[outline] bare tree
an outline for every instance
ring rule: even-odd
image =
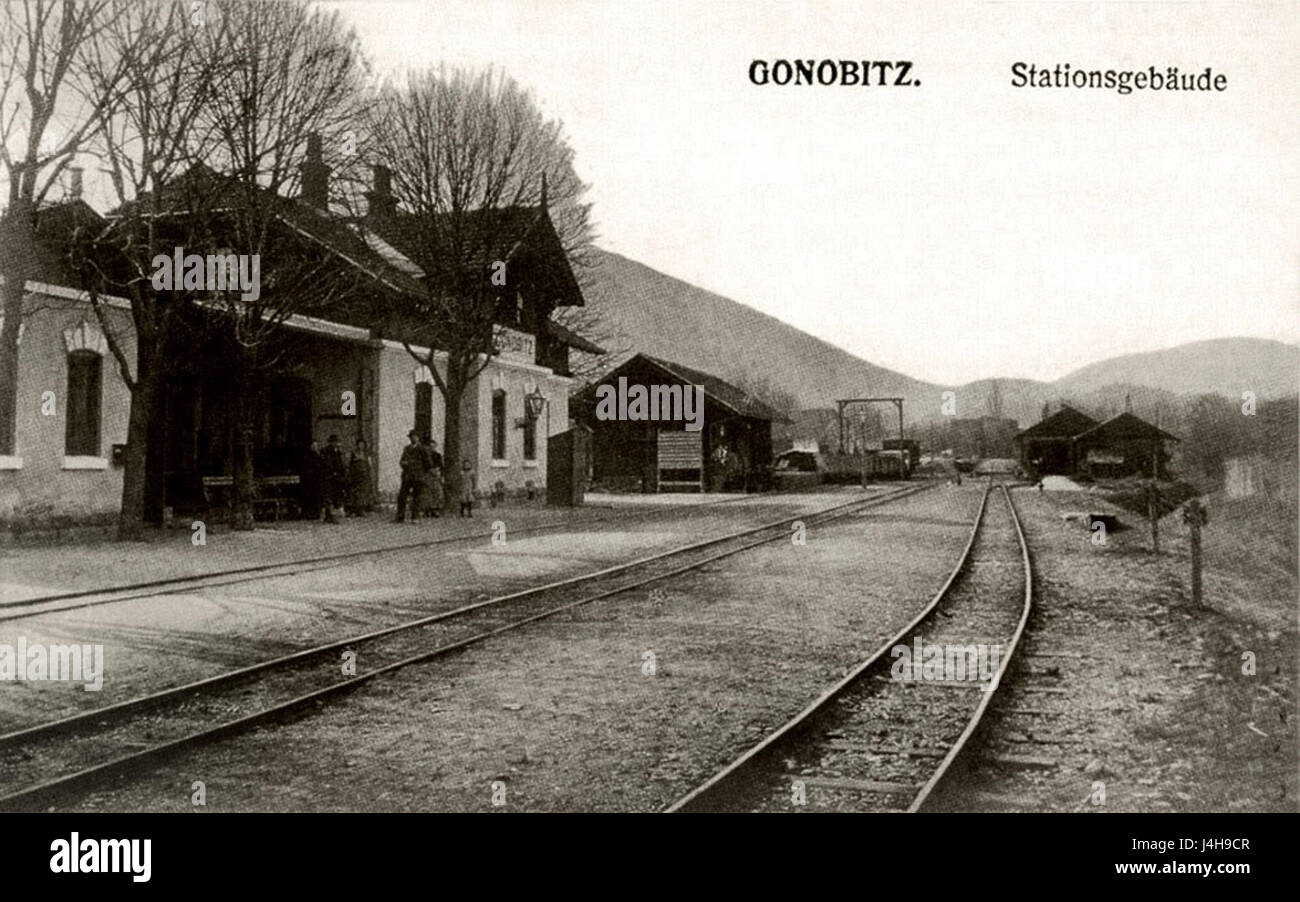
[[[362,120],[367,69],[355,32],[344,26],[337,12],[325,12],[301,0],[261,3],[239,0],[219,5],[211,4],[204,36],[207,58],[228,61],[218,74],[198,126],[212,136],[211,168],[224,175],[225,212],[211,232],[224,235],[238,254],[257,255],[263,263],[258,297],[249,299],[233,293],[212,298],[206,306],[228,336],[237,408],[235,420],[233,515],[236,528],[251,528],[252,518],[256,398],[260,376],[277,365],[284,323],[295,314],[323,315],[354,292],[356,285],[340,275],[334,256],[302,235],[296,224],[301,211],[289,197],[300,185],[299,168],[305,150],[316,142],[330,149],[350,147]],[[307,202],[325,206],[329,197],[306,197]],[[330,218],[322,208],[320,223]]]
[[[161,501],[160,486],[155,486],[153,506],[148,503],[147,457],[151,420],[162,387],[174,370],[174,358],[167,353],[169,337],[183,326],[184,312],[197,298],[182,291],[159,294],[151,284],[152,262],[158,254],[170,255],[174,246],[193,245],[209,216],[162,217],[174,207],[197,211],[215,199],[179,177],[211,146],[197,127],[205,104],[211,102],[212,86],[221,61],[202,54],[204,43],[194,40],[194,29],[201,27],[188,7],[174,3],[143,4],[129,0],[113,0],[110,19],[89,50],[86,70],[88,82],[112,101],[98,109],[99,123],[91,149],[102,161],[118,205],[104,228],[78,242],[75,251],[83,285],[131,399],[118,524],[118,538],[136,538]],[[133,361],[120,318],[104,300],[104,294],[127,298],[135,349]]]
[[[453,494],[461,478],[461,407],[468,388],[497,352],[494,339],[507,289],[492,279],[493,265],[509,252],[523,208],[545,207],[554,212],[553,221],[565,254],[580,268],[592,241],[588,205],[580,201],[586,188],[573,171],[573,153],[558,122],[544,118],[531,94],[513,80],[493,70],[478,72],[445,69],[412,74],[403,86],[388,85],[380,89],[370,127],[373,160],[391,170],[411,240],[402,248],[424,272],[424,292],[389,313],[390,329],[402,337],[410,355],[430,370],[444,399],[446,471]],[[445,370],[437,365],[438,355],[445,354]],[[508,283],[511,295],[522,286]]]
[[[98,91],[84,80],[85,51],[104,24],[108,0],[16,0],[0,4],[0,121],[0,162],[7,185],[5,209],[0,217],[0,265],[3,326],[0,330],[0,454],[14,453],[19,328],[23,317],[25,285],[35,270],[37,214],[48,193],[99,122],[99,112],[108,102],[113,87],[102,85]]]

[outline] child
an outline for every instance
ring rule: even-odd
[[[465,459],[462,464],[462,484],[460,492],[460,515],[466,517],[472,517],[472,506],[475,498],[476,476],[473,471],[471,461]]]

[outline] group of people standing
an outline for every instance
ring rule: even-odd
[[[346,459],[338,435],[330,435],[324,448],[312,441],[301,468],[301,497],[304,516],[333,523],[339,514],[359,517],[375,510],[374,461],[364,438],[357,438],[351,456]],[[400,460],[401,480],[397,501],[396,522],[440,516],[444,506],[444,460],[432,438],[411,430],[408,434],[409,444],[403,448]],[[465,460],[462,465],[462,484],[459,500],[460,516],[472,516],[476,480],[471,461]]]
[[[439,517],[444,505],[443,476],[444,461],[432,439],[427,436],[421,437],[417,431],[411,430],[408,434],[409,444],[404,448],[400,460],[401,480],[397,501],[396,522],[406,522],[409,505],[411,520],[429,516]],[[459,500],[460,516],[471,517],[477,482],[469,459],[462,461],[462,481]]]
[[[442,475],[444,461],[434,441],[428,436],[421,437],[415,429],[408,433],[409,443],[403,450],[400,460],[401,480],[397,501],[396,523],[407,521],[408,505],[411,520],[427,517],[439,517],[443,506]]]
[[[310,444],[300,478],[303,515],[329,522],[337,522],[336,512],[345,512],[353,517],[372,512],[376,503],[373,482],[374,462],[364,438],[358,438],[350,455],[346,459],[338,436],[331,433],[324,448],[314,441]]]

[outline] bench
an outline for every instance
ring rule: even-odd
[[[284,493],[287,487],[300,485],[299,475],[289,474],[255,478],[254,485],[253,509],[255,519],[263,519],[260,512],[270,511],[275,521],[279,520],[286,510],[297,510],[298,500]],[[234,480],[232,476],[203,476],[202,481],[205,504],[208,508],[229,511]]]

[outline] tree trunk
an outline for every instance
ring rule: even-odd
[[[464,381],[451,372],[450,365],[444,392],[444,482],[447,507],[460,504],[463,481],[462,460],[462,406],[465,389]]]
[[[137,374],[135,390],[131,392],[127,438],[124,461],[122,498],[118,521],[118,540],[132,540],[142,538],[146,520],[145,493],[148,477],[146,469],[150,422],[156,386],[153,373],[142,366]]]
[[[3,328],[0,332],[0,455],[11,455],[16,453],[15,436],[18,365],[18,337],[23,311],[23,295],[21,277],[14,278],[12,271],[6,271],[3,292]]]
[[[166,458],[168,401],[169,387],[162,370],[156,370],[153,379],[152,404],[147,413],[148,422],[144,450],[143,520],[147,523],[161,525],[164,518],[164,508],[173,501],[169,498],[165,472]],[[166,351],[160,349],[158,353],[163,360]]]
[[[254,419],[257,409],[254,397],[255,387],[252,377],[255,369],[250,359],[251,351],[242,351],[238,369],[238,388],[235,393],[236,408],[233,462],[232,471],[233,482],[231,498],[231,525],[234,530],[253,530],[254,468],[254,442],[255,428]]]
[[[34,223],[30,203],[21,199],[13,202],[9,210],[0,220],[0,263],[4,278],[0,311],[3,316],[3,328],[0,332],[0,455],[17,454],[16,435],[16,414],[18,391],[18,341],[23,316],[25,286],[35,249]]]

